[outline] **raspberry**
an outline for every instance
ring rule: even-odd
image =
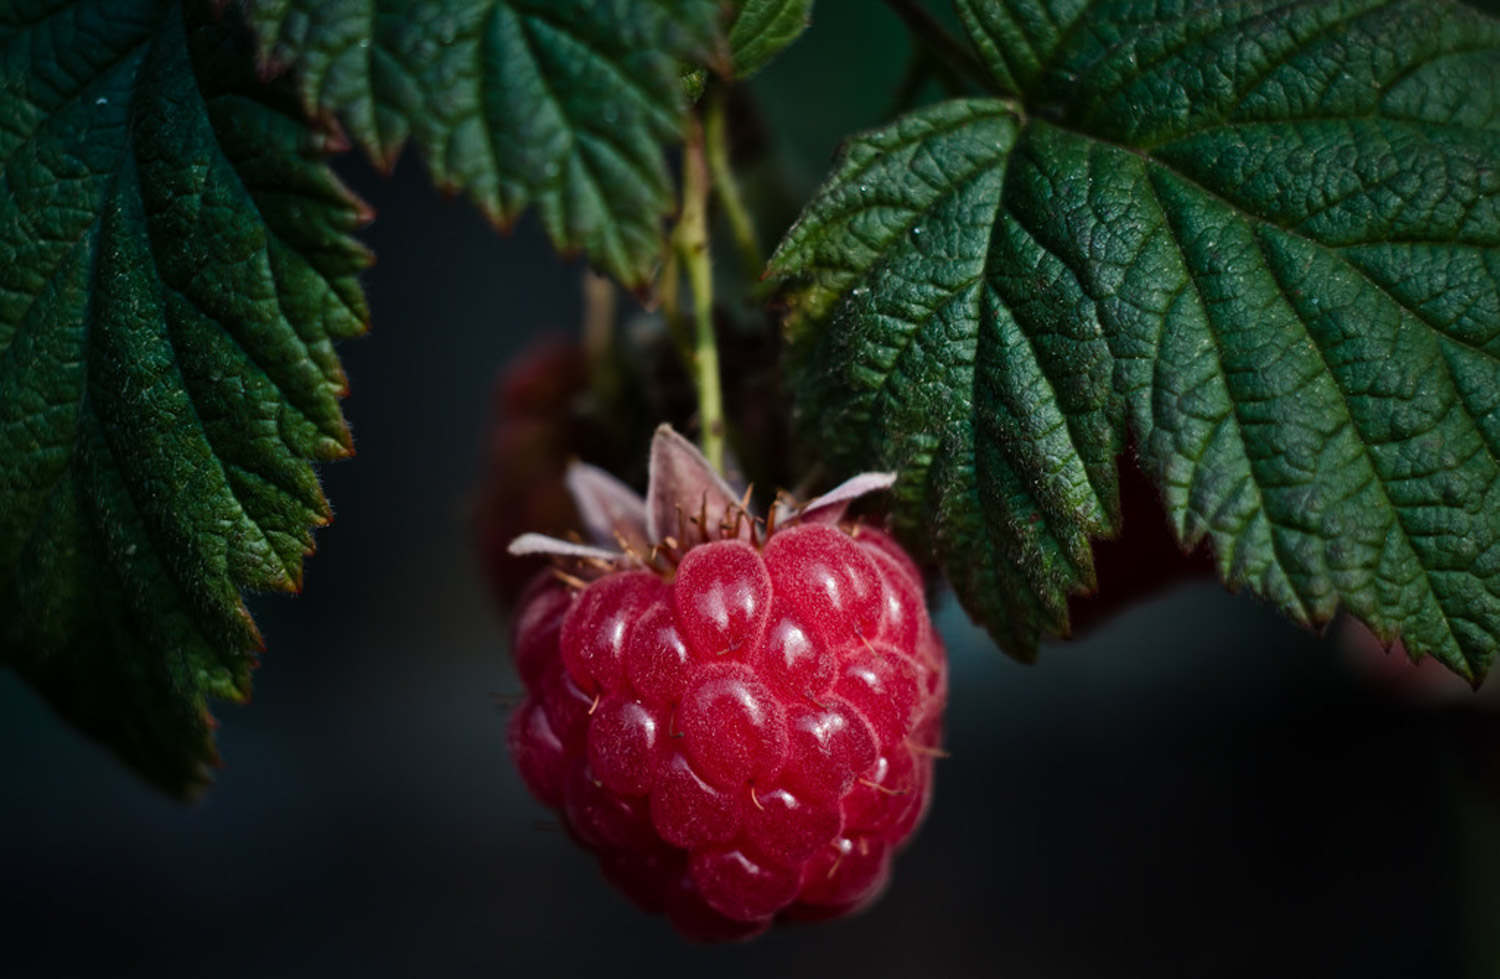
[[[840,916],[868,905],[887,884],[892,855],[915,830],[930,802],[946,692],[946,655],[928,617],[916,568],[894,540],[871,526],[839,522],[845,499],[809,504],[799,518],[783,507],[768,531],[758,527],[687,444],[664,427],[653,446],[650,528],[633,528],[634,538],[656,542],[652,553],[607,554],[582,545],[518,540],[517,549],[549,551],[570,569],[544,573],[530,588],[515,616],[512,649],[528,694],[510,722],[509,746],[522,778],[539,801],[561,811],[572,836],[596,853],[606,876],[645,910],[664,913],[686,935],[703,940],[746,939],[779,918],[808,919]],[[602,511],[579,498],[585,521]],[[611,537],[632,539],[617,526],[608,527]]]

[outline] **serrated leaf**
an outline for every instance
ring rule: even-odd
[[[796,323],[800,411],[850,468],[899,468],[904,520],[931,540],[966,606],[1014,652],[1030,654],[1041,636],[1067,630],[1067,596],[1092,586],[1091,538],[1118,530],[1116,455],[1133,442],[1185,548],[1209,538],[1225,581],[1268,598],[1301,622],[1323,624],[1341,607],[1476,682],[1494,661],[1500,617],[1500,23],[1458,5],[1431,0],[1207,3],[960,0],[960,12],[997,88],[1019,96],[937,104],[856,140],[773,258],[773,270],[803,280]]]
[[[176,794],[193,791],[216,760],[207,696],[243,701],[260,641],[239,589],[292,590],[300,586],[302,556],[312,550],[311,527],[327,522],[329,510],[309,461],[348,455],[351,441],[337,403],[345,384],[331,342],[364,331],[367,315],[356,277],[369,258],[348,234],[363,221],[361,207],[320,162],[296,100],[254,80],[249,48],[202,6],[164,0],[41,0],[0,8],[0,177],[0,651],[66,718],[108,745],[149,780]]]
[[[745,78],[757,72],[793,41],[809,26],[813,0],[742,0],[729,31],[731,59],[736,77]]]
[[[594,262],[627,285],[638,287],[650,281],[663,247],[662,219],[673,207],[672,183],[660,145],[678,140],[687,101],[681,80],[682,63],[713,57],[719,10],[718,0],[244,0],[269,72],[291,65],[307,109],[337,120],[380,166],[391,167],[408,139],[417,145],[439,186],[464,193],[495,222],[507,225],[532,204],[558,248],[586,251]]]

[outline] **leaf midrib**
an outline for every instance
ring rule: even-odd
[[[175,563],[168,558],[174,548],[164,546],[136,495],[136,488],[125,474],[109,428],[91,407],[93,386],[86,371],[83,396],[80,400],[80,420],[86,409],[100,427],[101,441],[105,444],[111,459],[152,548],[158,552],[168,579],[172,580],[201,636],[206,639],[214,632],[200,618],[200,605],[191,592],[178,578]],[[233,500],[239,516],[258,532],[265,549],[281,563],[280,555],[271,543],[264,528],[250,513],[234,491],[225,466],[203,421],[199,406],[182,374],[181,361],[170,325],[164,322],[163,339],[172,353],[172,368],[185,402],[192,412],[194,425],[208,447],[229,498]],[[111,182],[112,193],[119,192],[119,181],[128,168],[139,184],[140,174],[137,158],[137,145],[133,126],[128,126],[122,153]],[[150,273],[158,288],[157,300],[166,316],[166,292],[170,291],[182,295],[162,275],[155,242],[148,229],[144,230],[142,236],[149,258]],[[96,318],[91,315],[86,322],[84,344],[86,357],[91,347]],[[195,79],[191,92],[199,99],[198,109],[207,119],[207,108]],[[229,556],[234,543],[226,538],[225,567],[220,570],[226,577],[230,575]],[[130,116],[135,117],[135,101],[140,97],[139,83],[132,86]],[[161,43],[163,33],[159,30],[148,40],[152,50]],[[83,437],[80,423],[71,456],[76,459],[79,439]],[[222,162],[226,162],[220,145],[216,139],[212,142]],[[282,576],[289,584],[294,578],[283,565]],[[241,346],[241,351],[252,365],[256,362]],[[90,290],[90,306],[93,302],[98,290]],[[106,196],[100,207],[101,215],[108,205]],[[179,5],[173,3],[170,12],[177,13]],[[136,197],[145,200],[137,185]],[[184,50],[184,57],[192,67],[189,56]],[[183,37],[186,41],[186,26],[182,25]],[[97,282],[97,262],[93,275]],[[264,224],[263,215],[256,214]],[[105,562],[113,567],[115,562]]]
[[[78,400],[72,426],[73,434],[66,463],[57,467],[55,476],[47,487],[17,555],[21,556],[35,539],[50,501],[75,465],[85,415],[92,415],[89,365],[97,290],[90,289],[84,313],[83,332],[80,344],[82,393]],[[128,120],[130,111],[127,106],[126,133],[108,183],[95,202],[96,210],[94,216],[62,251],[60,260],[53,267],[22,313],[10,341],[0,353],[0,357],[9,358],[16,342],[36,305],[66,266],[68,258],[89,233],[97,234],[101,228],[104,210],[103,202],[113,193],[132,142]],[[17,147],[17,152],[29,143],[67,107],[73,105],[101,80],[110,76],[128,59],[151,49],[160,26],[177,4],[173,4],[163,15],[156,28],[131,45],[90,82],[47,114]],[[90,248],[88,281],[97,281],[100,248]],[[28,26],[40,25],[68,8],[60,6]],[[9,184],[9,156],[0,164],[0,178]],[[3,569],[7,586],[14,569]],[[129,88],[133,102],[136,86],[133,80]]]

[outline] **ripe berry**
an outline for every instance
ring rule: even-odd
[[[610,556],[576,544],[526,545],[575,563],[537,579],[517,611],[512,646],[528,695],[511,720],[508,742],[521,776],[541,803],[560,810],[573,837],[596,853],[606,876],[646,910],[665,913],[681,931],[701,940],[742,939],[765,929],[775,918],[825,918],[857,911],[876,897],[888,881],[891,856],[912,833],[930,802],[946,689],[946,655],[928,617],[915,567],[892,538],[869,526],[837,522],[845,501],[780,513],[780,527],[760,529],[680,439],[665,429],[654,446],[649,528],[608,528],[617,538],[654,541],[653,552]],[[603,512],[581,497],[580,513]]]

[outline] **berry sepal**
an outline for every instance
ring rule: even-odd
[[[854,499],[890,488],[897,480],[893,473],[863,473],[852,477],[821,496],[800,504],[782,494],[774,503],[770,520],[763,521],[749,510],[749,492],[736,493],[693,444],[663,422],[656,430],[651,444],[647,494],[645,498],[606,471],[578,460],[570,464],[565,481],[588,535],[588,543],[533,533],[522,534],[511,542],[507,550],[515,556],[548,555],[579,563],[585,581],[611,569],[656,565],[661,553],[680,555],[695,545],[738,538],[759,547],[776,527],[799,522],[838,524]]]

